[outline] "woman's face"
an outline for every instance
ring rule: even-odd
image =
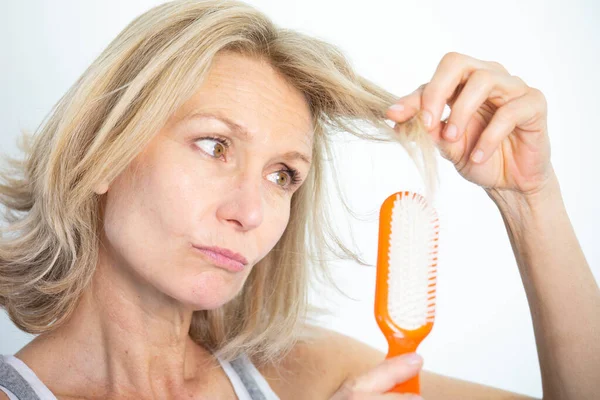
[[[102,255],[120,272],[134,277],[133,281],[142,286],[155,288],[167,296],[196,310],[217,308],[231,299],[239,292],[252,267],[270,251],[281,237],[288,222],[292,195],[307,176],[310,165],[313,129],[308,105],[301,93],[292,87],[267,64],[232,53],[220,53],[203,84],[193,97],[177,110],[148,146],[110,186],[106,199]],[[241,271],[234,272],[212,264],[209,253],[202,252],[197,248],[213,246],[228,249],[243,256],[248,261]],[[238,132],[231,123],[239,124],[247,133]],[[229,119],[231,124],[221,121],[217,117]],[[289,169],[297,170],[296,176]]]

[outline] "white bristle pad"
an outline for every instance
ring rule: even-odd
[[[435,310],[435,284],[437,271],[436,260],[437,254],[436,241],[439,231],[439,224],[436,212],[422,197],[412,194],[402,196],[398,194],[394,202],[391,217],[389,256],[388,297],[388,312],[393,322],[402,329],[413,330],[424,325],[428,322],[433,322]]]

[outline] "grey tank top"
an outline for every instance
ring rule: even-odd
[[[6,393],[10,400],[58,400],[27,365],[19,359],[10,355],[0,355],[0,392]],[[239,400],[280,400],[261,374],[246,356],[242,356],[228,363],[218,358],[223,369],[230,380]]]

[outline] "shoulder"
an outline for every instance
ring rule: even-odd
[[[310,341],[303,340],[296,343],[292,349],[280,360],[275,363],[257,366],[257,368],[280,398],[290,399],[327,398],[336,391],[340,384],[345,378],[345,370],[339,362],[340,352],[349,352],[342,346],[338,345],[338,340],[346,337],[334,331],[317,326],[310,325],[311,337]]]
[[[4,392],[0,390],[0,400],[9,400],[9,399],[8,395]]]
[[[310,342],[298,344],[285,358],[277,369],[266,367],[264,373],[267,381],[282,398],[329,398],[346,379],[362,374],[382,362],[386,358],[384,353],[356,339],[335,331],[320,327],[313,327],[318,334],[318,338]],[[525,396],[491,387],[449,377],[423,370],[420,376],[422,396],[428,400],[439,400],[459,398],[469,400],[532,399]],[[308,397],[306,391],[315,390]]]

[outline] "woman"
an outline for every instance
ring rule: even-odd
[[[292,31],[277,28],[264,15],[242,3],[231,1],[178,1],[158,6],[134,20],[108,47],[61,100],[12,175],[6,172],[0,194],[9,224],[0,244],[0,302],[20,329],[40,335],[13,356],[4,356],[0,365],[0,399],[151,398],[243,398],[322,399],[413,398],[384,392],[421,371],[422,360],[414,354],[384,360],[384,354],[348,337],[310,325],[306,297],[310,260],[327,276],[323,253],[335,245],[352,257],[328,227],[326,210],[322,206],[322,167],[328,150],[327,131],[338,128],[368,139],[377,138],[360,132],[352,121],[365,121],[399,142],[413,141],[427,154],[430,139],[466,179],[483,186],[504,216],[530,303],[542,371],[544,398],[592,398],[594,391],[593,372],[599,365],[596,336],[600,326],[598,289],[570,225],[550,161],[544,95],[498,65],[455,53],[444,56],[432,80],[401,100],[354,73],[336,47]],[[514,394],[422,371],[422,398],[520,398]],[[445,103],[453,110],[447,122],[439,120]],[[384,121],[385,117],[399,123],[394,131]]]

